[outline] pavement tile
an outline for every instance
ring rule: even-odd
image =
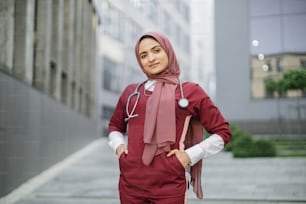
[[[253,158],[237,159],[232,157],[231,153],[225,152],[221,153],[203,161],[203,187],[205,200],[198,200],[190,189],[188,192],[188,204],[195,204],[201,203],[212,204],[240,204],[244,203],[253,204],[257,203],[266,204],[279,203],[283,204],[306,203],[306,158]],[[24,195],[16,204],[96,204],[108,204],[119,203],[117,187],[119,172],[117,160],[112,150],[108,147],[106,138],[102,138],[97,141],[93,149],[79,159],[75,161],[63,170],[29,193]]]

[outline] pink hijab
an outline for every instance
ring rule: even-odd
[[[139,45],[142,39],[149,37],[154,39],[158,42],[168,55],[168,66],[163,72],[157,75],[151,75],[144,72],[149,79],[157,81],[155,85],[154,90],[147,102],[146,107],[144,130],[144,141],[145,145],[142,159],[145,165],[150,165],[155,155],[159,154],[166,151],[170,151],[170,145],[175,143],[176,139],[175,103],[175,90],[178,83],[178,78],[180,73],[180,69],[173,49],[167,37],[157,32],[148,32],[143,35],[140,38],[136,43],[135,50],[136,57],[139,64],[143,71],[144,70],[139,57]]]
[[[166,151],[170,151],[170,145],[175,143],[176,139],[175,102],[175,90],[178,83],[178,78],[180,74],[180,69],[173,49],[167,37],[159,33],[153,32],[148,32],[141,36],[137,42],[135,48],[136,57],[139,64],[143,71],[144,70],[139,57],[139,45],[141,40],[147,37],[155,39],[160,44],[167,54],[169,63],[166,69],[161,73],[157,75],[151,75],[144,72],[147,75],[148,79],[152,79],[158,81],[155,85],[154,90],[147,102],[146,107],[144,130],[144,141],[145,145],[142,160],[145,165],[150,165],[155,155],[159,154]],[[187,134],[185,143],[187,148],[202,141],[203,137],[203,127],[199,120],[191,119]],[[193,187],[193,190],[196,194],[198,198],[203,199],[203,194],[201,184],[201,179],[202,159],[198,163],[191,167],[190,171],[191,177],[191,183]]]

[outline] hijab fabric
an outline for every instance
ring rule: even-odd
[[[141,36],[137,42],[135,48],[135,52],[138,63],[147,76],[149,80],[155,80],[157,81],[155,85],[154,90],[147,102],[146,107],[144,130],[144,143],[145,145],[142,160],[145,165],[150,165],[155,155],[170,150],[170,145],[175,143],[176,139],[175,102],[175,90],[178,83],[178,78],[180,74],[180,69],[173,49],[167,37],[159,33],[153,32],[148,32]],[[145,72],[141,63],[139,55],[139,45],[142,39],[147,37],[155,39],[162,47],[168,56],[168,66],[163,72],[157,75],[151,75]],[[191,118],[186,136],[185,144],[187,149],[203,140],[203,128],[201,122],[197,119]],[[203,199],[203,194],[201,184],[201,180],[202,160],[201,160],[190,168],[191,180],[191,185],[193,186],[193,190],[199,199]]]
[[[176,139],[175,103],[175,91],[178,84],[178,79],[180,72],[180,70],[175,53],[168,38],[162,34],[155,32],[147,32],[138,39],[135,48],[135,52],[137,60],[141,68],[147,76],[148,80],[157,80],[152,94],[147,101],[144,125],[144,150],[142,158],[144,165],[150,165],[155,155],[159,154],[166,151],[170,151],[170,145],[175,143]],[[157,41],[165,51],[168,57],[168,65],[164,71],[156,75],[152,75],[145,72],[140,60],[139,51],[139,44],[143,38],[151,38]]]

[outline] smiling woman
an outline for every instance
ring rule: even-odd
[[[148,74],[152,75],[161,73],[163,71],[167,68],[168,64],[168,57],[165,51],[160,45],[157,41],[151,38],[144,38],[139,45],[139,53],[140,61],[143,66],[144,71]]]
[[[135,45],[135,53],[139,66],[147,77],[146,81],[141,83],[128,85],[121,95],[109,123],[109,143],[116,153],[119,159],[120,174],[119,187],[120,199],[122,204],[154,203],[165,204],[178,203],[182,204],[186,202],[187,182],[186,171],[190,168],[191,183],[198,198],[203,198],[201,184],[201,175],[202,159],[219,152],[230,139],[231,135],[229,125],[218,109],[203,90],[196,84],[189,82],[181,83],[179,79],[180,69],[175,53],[168,38],[162,34],[154,32],[148,32],[141,36]],[[203,127],[213,135],[203,141]],[[123,134],[128,133],[128,147],[124,142]],[[183,98],[188,102],[184,104],[180,102]]]
[[[165,70],[167,68],[168,64],[168,57],[165,51],[164,50],[157,41],[152,38],[144,38],[139,45],[139,55],[141,63],[143,66],[143,70],[148,74],[153,75],[158,74]]]

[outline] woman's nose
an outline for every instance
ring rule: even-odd
[[[153,55],[152,53],[148,55],[149,62],[150,61],[154,61],[155,59],[154,53]]]

